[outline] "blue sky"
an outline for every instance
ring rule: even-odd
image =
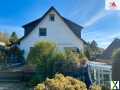
[[[83,26],[84,28],[82,32],[82,37],[87,41],[89,41],[96,40],[99,46],[105,48],[111,43],[114,38],[120,38],[120,11],[110,11],[105,10],[105,1],[103,0],[11,0],[1,0],[0,7],[0,32],[11,33],[12,31],[16,31],[19,36],[22,36],[23,34],[23,28],[20,27],[25,24],[42,16],[49,8],[49,7],[53,6],[59,11],[61,15]]]

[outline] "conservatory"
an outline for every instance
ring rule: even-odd
[[[112,78],[111,75],[112,77],[112,66],[105,63],[97,62],[90,61],[89,63],[91,72],[91,76],[94,83],[95,82],[97,84],[107,86],[105,87],[110,87],[110,82]]]

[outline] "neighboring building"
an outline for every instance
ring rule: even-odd
[[[116,38],[107,48],[103,53],[101,58],[106,59],[112,59],[112,56],[113,52],[119,48],[120,48],[120,39],[118,39]]]
[[[112,79],[112,65],[109,65],[105,63],[97,62],[90,61],[89,63],[90,67],[92,80],[97,84],[102,85],[103,85],[110,88],[110,82]]]
[[[42,17],[38,19],[23,26],[23,27],[25,30],[24,35],[20,40],[20,45],[19,45],[21,49],[25,51],[25,56],[27,56],[31,47],[33,47],[36,43],[40,41],[45,40],[51,41],[56,43],[57,47],[61,48],[59,49],[70,48],[74,48],[78,50],[83,51],[84,49],[84,45],[85,41],[81,38],[81,31],[83,27],[65,18],[59,14],[57,10],[53,7],[51,7]]]

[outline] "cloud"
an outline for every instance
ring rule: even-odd
[[[112,42],[115,38],[120,38],[120,32],[117,33],[113,33],[114,34],[106,35],[106,37],[99,36],[99,38],[96,39],[97,42],[98,42],[98,44],[101,47],[105,48],[108,47],[110,45],[110,43],[112,43]],[[104,36],[105,36],[105,35]]]
[[[84,34],[83,32],[83,36],[86,41],[90,41],[95,40],[97,41],[99,47],[105,48],[109,46],[112,41],[116,38],[120,38],[120,34],[119,29],[114,29],[114,31],[112,32],[105,32],[105,29],[104,32],[98,31],[99,30],[96,31],[89,30],[87,31],[86,29]],[[110,29],[109,31],[111,31]]]
[[[98,46],[99,46],[105,49],[106,48],[109,46],[112,41],[110,42],[111,41],[107,41],[105,42],[101,42],[99,43],[98,41]]]
[[[83,27],[87,27],[91,26],[101,19],[108,15],[110,13],[106,12],[108,11],[102,10],[100,11],[94,16],[89,20],[83,24],[85,26]]]

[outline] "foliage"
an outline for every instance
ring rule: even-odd
[[[85,55],[83,53],[77,54],[74,53],[70,51],[69,52],[61,53],[57,53],[55,58],[54,67],[55,68],[53,68],[55,72],[63,73],[68,72],[75,71],[79,68],[80,62],[81,62],[84,57],[85,59]]]
[[[83,82],[68,76],[66,76],[66,77],[61,74],[56,74],[54,78],[53,79],[49,79],[45,80],[45,82],[41,84],[38,84],[35,89],[36,90],[48,90],[46,89],[51,90],[87,90],[86,86]]]
[[[45,88],[45,84],[38,84],[35,89],[36,90],[47,90]]]
[[[44,63],[42,62],[46,63],[48,59],[52,58],[53,54],[54,53],[56,48],[55,46],[56,45],[49,42],[45,41],[44,41],[37,43],[30,51],[30,52],[27,58],[28,63],[37,64]]]
[[[61,73],[66,74],[64,73],[73,71],[78,70],[78,65],[79,67],[80,63],[85,56],[83,53],[78,54],[71,51],[67,51],[63,52],[56,49],[56,45],[50,42],[46,41],[44,41],[37,43],[30,51],[30,52],[27,59],[28,63],[29,64],[33,64],[35,67],[36,75],[29,79],[34,79],[29,81],[33,86],[36,83],[44,81],[46,78],[47,77],[53,77],[54,74],[58,72]]]
[[[102,90],[100,86],[95,84],[93,84],[91,88],[91,90]]]
[[[114,52],[112,57],[113,57],[112,70],[112,80],[119,80],[120,78],[120,69],[119,71],[120,63],[120,48],[118,49]]]
[[[95,52],[96,52],[98,47],[97,48],[97,44],[95,40],[93,40],[90,45],[91,49]]]
[[[18,40],[18,37],[16,33],[14,32],[13,31],[9,39],[10,43],[13,44]]]
[[[88,45],[85,46],[85,48],[84,53],[86,57],[90,60],[94,60],[102,54],[104,50],[103,49],[98,47],[97,43],[94,39],[90,44],[88,41]]]
[[[114,51],[112,56],[114,60],[120,60],[120,48],[119,49],[118,48],[115,52]]]
[[[36,69],[35,68],[36,74],[37,75],[34,75],[31,79],[30,77],[30,81],[27,82],[31,82],[32,85],[35,85],[33,84],[38,82],[39,79],[40,82],[46,79],[46,77],[49,77],[47,76],[51,77],[53,75],[53,71],[54,57],[56,51],[56,47],[55,44],[45,41],[44,41],[37,43],[30,51],[30,52],[27,58],[28,64],[32,64],[34,65]]]

